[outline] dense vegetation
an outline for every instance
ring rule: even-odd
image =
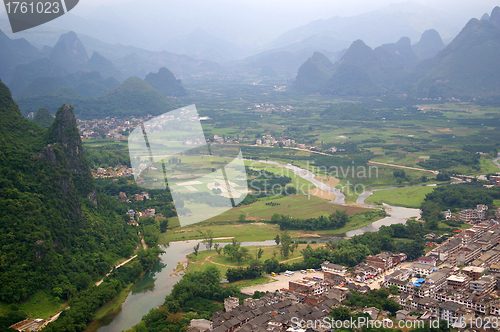
[[[36,113],[33,119],[33,122],[43,128],[49,128],[52,124],[54,120],[54,118],[51,114],[47,108],[41,107]]]
[[[475,209],[478,204],[484,204],[490,206],[493,204],[493,200],[500,199],[500,191],[497,187],[491,188],[486,188],[479,182],[473,182],[471,183],[459,184],[453,185],[439,186],[433,191],[427,195],[421,206],[422,213],[422,217],[427,223],[429,228],[433,229],[437,227],[437,221],[444,219],[442,211],[449,210],[455,212],[464,209]],[[489,210],[489,213],[493,213],[493,210]]]
[[[428,232],[423,223],[410,221],[405,224],[396,224],[389,226],[382,226],[378,233],[368,232],[337,243],[330,242],[325,246],[314,249],[309,245],[301,251],[304,260],[287,263],[280,263],[276,258],[268,259],[263,262],[258,259],[253,259],[247,268],[229,268],[226,273],[227,279],[232,282],[238,280],[253,279],[264,273],[279,272],[290,270],[299,270],[313,268],[319,268],[325,260],[338,264],[352,267],[364,261],[366,256],[388,251],[405,253],[410,261],[416,259],[424,254],[423,235]],[[283,257],[287,257],[286,252],[293,249],[296,242],[292,242],[286,232],[281,237],[280,251]],[[229,244],[230,249],[224,252],[229,256],[237,252],[240,247]],[[396,242],[395,238],[404,238],[412,241]],[[241,251],[238,255],[245,258],[245,252]]]
[[[0,258],[0,300],[8,303],[24,301],[39,290],[44,289],[63,299],[69,299],[106,273],[121,256],[122,249],[127,246],[136,246],[139,241],[137,234],[133,227],[127,225],[123,215],[127,208],[108,196],[96,192],[76,126],[71,107],[61,107],[50,129],[44,130],[24,118],[13,101],[6,86],[0,82],[0,157],[2,161],[0,168],[0,241]]]
[[[138,253],[138,258],[133,262],[114,270],[109,276],[105,278],[103,283],[96,287],[91,287],[85,290],[78,292],[69,303],[70,308],[62,313],[58,319],[54,322],[49,324],[43,331],[56,332],[61,332],[84,331],[87,325],[93,318],[95,311],[101,306],[114,298],[126,287],[131,283],[136,282],[145,269],[151,269],[158,260],[158,254],[162,251],[157,247],[146,250],[140,250]]]
[[[317,267],[326,260],[338,264],[349,266],[354,266],[364,261],[367,255],[373,255],[384,251],[401,252],[407,254],[409,261],[419,257],[424,253],[424,249],[422,235],[428,232],[422,223],[413,221],[408,221],[406,225],[400,224],[381,227],[380,231],[376,233],[369,232],[355,236],[350,239],[341,241],[337,244],[331,244],[325,247],[313,249],[309,246],[301,251],[308,266],[313,267]],[[395,242],[396,235],[414,240],[409,242]]]
[[[346,211],[337,210],[328,216],[321,216],[317,218],[299,219],[288,216],[282,215],[281,216],[275,215],[271,218],[271,222],[275,222],[279,225],[281,230],[289,229],[312,230],[338,229],[344,227],[349,220],[349,218]]]
[[[291,183],[292,179],[287,176],[281,176],[270,172],[266,170],[258,171],[253,170],[247,167],[246,171],[249,178],[248,182],[248,186],[250,189],[255,191],[251,196],[259,197],[263,197],[271,195],[293,195],[297,193],[294,186],[286,186]]]
[[[464,165],[470,166],[478,168],[480,156],[479,154],[463,151],[455,151],[453,152],[449,152],[443,153],[439,155],[431,155],[431,158],[425,161],[421,161],[417,164],[427,169],[438,170],[445,169],[449,168],[453,166]]]
[[[353,292],[348,294],[345,302],[343,302],[343,305],[348,306],[352,306],[360,308],[375,307],[382,311],[382,310],[389,311],[393,315],[401,308],[399,304],[393,300],[389,298],[390,292],[384,289],[378,290],[372,290],[364,294],[359,292]]]

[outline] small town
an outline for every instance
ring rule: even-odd
[[[460,218],[465,221],[475,223],[472,228],[461,231],[413,262],[408,262],[405,254],[386,252],[366,257],[366,262],[349,269],[344,266],[325,261],[318,270],[287,271],[283,274],[272,273],[269,277],[275,280],[271,283],[246,288],[241,291],[251,296],[255,290],[266,294],[259,299],[247,298],[241,306],[238,298],[230,297],[224,301],[225,311],[220,311],[213,314],[211,320],[191,320],[189,332],[209,331],[217,332],[236,331],[306,331],[306,328],[299,328],[294,318],[299,317],[302,321],[319,323],[307,327],[315,331],[326,331],[332,328],[322,324],[333,308],[341,307],[346,299],[347,294],[354,292],[366,293],[375,289],[387,289],[392,293],[388,296],[402,307],[394,315],[374,307],[363,308],[360,313],[368,314],[371,320],[389,323],[398,326],[395,322],[431,322],[438,319],[450,322],[451,327],[462,328],[461,322],[472,322],[479,316],[483,320],[497,320],[500,315],[500,300],[498,282],[500,275],[500,250],[498,246],[500,238],[500,229],[496,220],[484,221],[485,205],[478,205],[477,209],[460,211]],[[434,238],[435,234],[429,233],[426,238]]]

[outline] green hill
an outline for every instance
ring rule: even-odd
[[[187,95],[186,91],[182,85],[181,80],[177,80],[172,72],[166,68],[164,67],[159,69],[158,73],[149,73],[144,80],[150,84],[159,91],[165,96],[173,96],[178,97]]]
[[[454,40],[434,58],[421,62],[411,74],[412,90],[416,95],[426,97],[464,97],[469,98],[496,95],[500,94],[500,83],[498,79],[500,75],[500,63],[497,58],[500,53],[500,30],[486,20],[471,19]]]
[[[62,88],[51,94],[26,98],[15,98],[25,116],[31,112],[35,113],[41,107],[45,107],[48,109],[57,109],[60,104],[67,103],[72,104],[78,117],[83,119],[102,118],[109,116],[132,116],[159,115],[175,108],[174,103],[158,91],[148,83],[136,77],[132,77],[127,80],[116,88],[99,97],[91,98],[87,98],[69,88]],[[106,88],[102,85],[108,81],[82,80],[83,84],[74,88],[86,89],[86,93],[90,93],[94,87],[98,93]],[[102,84],[95,83],[100,81]]]
[[[330,60],[320,52],[315,52],[311,58],[310,58],[299,68],[296,79],[293,86],[293,90],[310,93],[314,93],[319,91],[327,80],[331,77],[335,70],[334,66]]]
[[[383,93],[394,88],[394,84],[399,78],[403,76],[404,70],[403,65],[396,58],[396,53],[409,43],[401,42],[394,44],[388,44],[384,47],[379,47],[374,50],[369,47],[362,40],[355,40],[338,63],[338,67],[332,76],[323,86],[321,90],[323,94],[339,95],[368,96]]]
[[[74,31],[67,32],[69,33],[61,35],[58,41],[49,54],[49,58],[52,62],[57,64],[69,72],[73,73],[84,68],[89,59],[85,48]]]
[[[321,91],[323,94],[327,94],[343,96],[369,96],[381,93],[382,89],[376,84],[375,84],[365,69],[349,64],[345,64],[340,67],[324,85]]]
[[[43,128],[47,128],[51,127],[52,123],[54,122],[54,118],[50,112],[47,108],[41,107],[36,114],[33,119],[33,122]]]
[[[94,184],[79,135],[72,107],[68,105],[60,106],[53,123],[47,131],[24,118],[6,86],[0,82],[0,174],[0,247],[0,302],[17,303],[26,300],[39,291],[55,294],[63,300],[71,298],[77,291],[87,287],[103,276],[120,256],[124,246],[138,243],[136,231],[128,226],[122,215],[127,208],[110,198],[96,193]]]
[[[163,95],[150,84],[137,77],[133,77],[128,79],[118,87],[101,97],[94,99],[82,115],[87,116],[99,110],[95,115],[99,115],[106,114],[106,116],[128,116],[133,115],[137,116],[149,114],[154,115],[159,115],[173,109],[175,106],[173,102]]]
[[[436,30],[432,29],[425,31],[422,35],[420,41],[412,46],[413,50],[420,60],[423,60],[434,57],[435,55],[445,47],[440,35]]]
[[[396,43],[384,44],[380,47],[389,53],[389,65],[395,65],[395,63],[402,65],[405,70],[410,70],[414,68],[419,61],[419,57],[415,53],[412,47],[410,39],[407,37],[402,37]],[[377,52],[378,47],[373,51]]]
[[[61,84],[61,79],[53,77],[39,77],[35,79],[24,88],[18,96],[20,98],[25,98],[36,97],[41,96],[52,95],[56,93],[64,87]]]
[[[99,72],[104,79],[109,79],[107,78],[113,77],[117,80],[122,81],[124,75],[115,67],[111,61],[107,59],[97,52],[94,52],[92,56],[86,64],[85,68],[91,72],[94,71]]]
[[[10,82],[9,86],[14,96],[18,96],[22,91],[26,87],[37,78],[46,77],[50,77],[58,79],[68,74],[68,72],[61,67],[57,65],[47,58],[38,59],[27,64],[19,65],[15,70],[12,81]]]
[[[40,107],[44,107],[53,110],[58,109],[62,104],[67,103],[72,105],[76,107],[83,104],[87,99],[70,88],[62,88],[49,95],[44,95],[27,97],[23,98],[18,96],[15,98],[16,102],[21,110],[23,115],[27,116],[30,112],[36,113]]]

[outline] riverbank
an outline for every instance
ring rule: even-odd
[[[223,224],[198,224],[172,230],[170,230],[166,233],[161,235],[160,239],[160,243],[166,243],[178,241],[196,240],[200,240],[204,239],[204,235],[208,230],[212,230],[214,238],[224,235],[235,238],[240,242],[261,241],[272,240],[283,232],[277,224],[258,222],[246,223],[228,222]],[[307,231],[299,230],[290,230],[288,231],[292,238],[297,239],[310,241],[319,238],[329,236],[338,236],[342,237],[346,233],[371,224],[384,217],[378,214],[378,210],[367,211],[359,207],[358,209],[367,213],[365,214],[356,214],[351,216],[348,223],[343,227],[339,229]],[[222,239],[213,242],[224,242]]]

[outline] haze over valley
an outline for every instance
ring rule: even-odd
[[[0,286],[0,331],[152,331],[285,331],[305,327],[294,323],[297,316],[305,322],[372,321],[366,331],[451,331],[447,323],[461,329],[500,316],[500,245],[500,7],[493,1],[332,1],[187,1],[83,0],[68,13],[36,27],[13,34],[6,7],[0,7]],[[308,326],[318,332],[333,326]],[[376,322],[393,325],[382,329]]]

